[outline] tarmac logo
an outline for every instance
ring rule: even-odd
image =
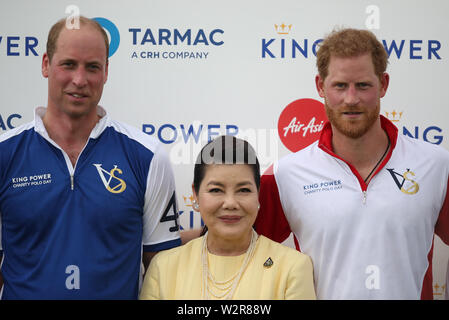
[[[103,165],[101,164],[93,164],[96,168],[105,187],[109,192],[117,194],[118,193],[122,193],[126,188],[126,184],[124,180],[119,178],[115,176],[115,172],[117,172],[121,175],[123,173],[121,169],[117,168],[117,165],[114,165],[114,168],[110,171],[109,172],[101,167]],[[113,181],[119,181],[115,185],[111,186],[112,179],[116,179]],[[108,180],[107,178],[106,180],[105,174],[109,176]]]

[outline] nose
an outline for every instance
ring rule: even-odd
[[[344,101],[346,105],[351,106],[357,105],[360,101],[357,90],[353,84],[351,84],[345,92]]]
[[[223,209],[232,210],[234,210],[238,208],[238,202],[234,196],[233,194],[227,194],[223,200],[223,204],[222,205]]]
[[[72,80],[72,82],[75,86],[79,88],[83,87],[87,85],[87,75],[86,71],[82,68],[77,68],[74,72]]]

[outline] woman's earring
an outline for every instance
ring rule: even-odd
[[[260,203],[257,208],[259,211],[260,207]]]
[[[199,210],[199,205],[196,200],[193,200],[193,207],[195,210]]]

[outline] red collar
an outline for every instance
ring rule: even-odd
[[[363,191],[366,191],[367,186],[363,179],[354,167],[348,162],[343,159],[334,153],[332,145],[332,128],[330,122],[327,122],[324,127],[320,136],[319,143],[319,147],[324,151],[334,157],[339,159],[343,161],[347,164],[358,179]],[[391,157],[392,152],[396,146],[398,134],[398,130],[396,126],[389,120],[385,116],[380,115],[381,125],[382,129],[386,132],[390,140],[391,146],[390,150],[384,160],[378,168],[374,174],[373,177],[384,167]]]

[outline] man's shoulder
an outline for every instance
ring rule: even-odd
[[[136,142],[154,153],[162,151],[159,150],[163,150],[162,145],[158,140],[135,127],[126,123],[119,121],[110,119],[107,126],[116,132],[125,136],[129,139]]]
[[[318,141],[314,142],[308,146],[298,151],[289,154],[281,158],[279,162],[284,162],[295,161],[298,159],[302,159],[306,158],[313,157],[319,148],[318,145]]]
[[[417,139],[402,135],[398,136],[398,142],[396,150],[399,153],[401,153],[406,156],[410,154],[414,154],[417,156],[427,158],[435,160],[440,159],[444,161],[449,161],[449,151],[445,148],[441,146]]]
[[[275,175],[280,171],[289,170],[297,166],[310,165],[310,161],[316,161],[317,159],[318,153],[322,153],[318,146],[318,141],[316,141],[305,148],[293,153],[291,153],[281,158],[275,165]]]
[[[30,122],[26,123],[19,126],[15,128],[11,129],[4,133],[0,135],[0,143],[8,141],[18,136],[27,132],[31,129],[34,129],[34,120]]]

